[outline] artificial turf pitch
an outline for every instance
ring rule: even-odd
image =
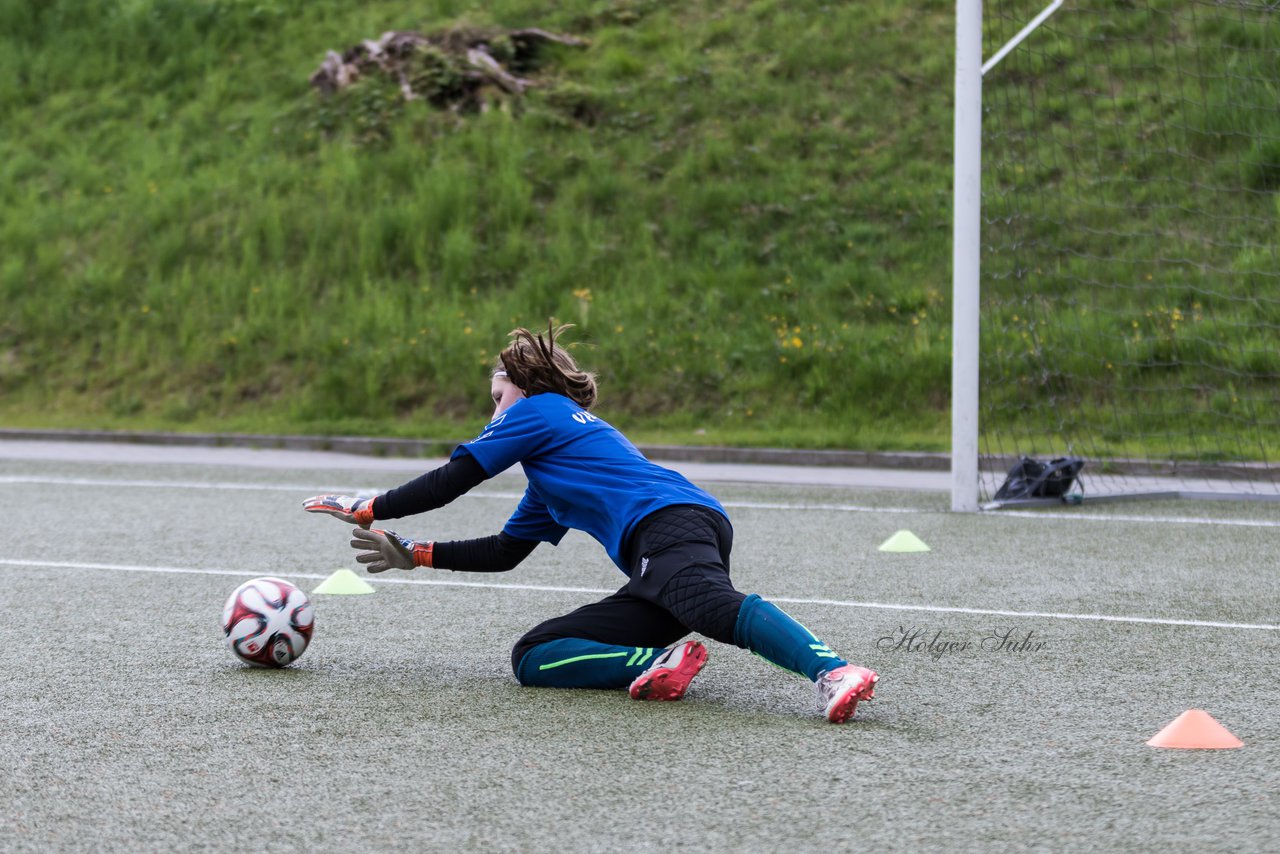
[[[1275,505],[1131,504],[1033,514],[951,515],[940,493],[716,484],[736,527],[733,574],[739,589],[771,597],[847,658],[883,674],[877,695],[847,726],[828,725],[816,712],[811,684],[738,649],[710,643],[711,659],[681,703],[634,703],[621,692],[521,689],[510,674],[509,647],[530,625],[611,592],[624,580],[593,541],[574,533],[503,576],[422,571],[373,577],[373,596],[316,596],[317,628],[310,650],[287,670],[245,668],[226,649],[217,623],[225,596],[248,576],[283,575],[310,591],[338,567],[354,567],[343,523],[302,513],[301,500],[322,491],[390,488],[412,473],[0,460],[6,535],[0,549],[0,851],[101,850],[777,851],[932,850],[1280,850],[1279,519]],[[523,484],[505,475],[446,508],[390,526],[424,540],[482,536],[499,530]],[[1163,751],[1143,743],[1180,713],[1202,707],[1246,743],[1234,751]],[[876,546],[905,528],[932,547],[926,553],[886,554]]]

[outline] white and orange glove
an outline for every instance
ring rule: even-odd
[[[304,501],[304,510],[313,513],[322,513],[333,516],[351,524],[356,524],[363,528],[367,528],[374,522],[373,499],[362,499],[344,495],[329,494],[312,497]]]
[[[432,567],[432,554],[434,542],[420,543],[400,536],[394,532],[375,529],[354,528],[352,534],[351,547],[360,551],[356,558],[357,562],[364,564],[369,573],[379,573],[391,568],[410,570],[420,567]]]

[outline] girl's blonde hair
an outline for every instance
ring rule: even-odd
[[[528,396],[549,392],[563,395],[589,411],[597,400],[596,378],[593,373],[581,370],[567,350],[556,344],[556,338],[573,324],[565,324],[555,327],[549,321],[546,335],[535,334],[522,327],[508,334],[514,340],[498,355],[499,370],[505,371],[508,379]]]

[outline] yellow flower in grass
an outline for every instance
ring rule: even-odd
[[[589,316],[592,299],[592,294],[590,288],[580,288],[572,292],[578,301],[579,321],[585,328],[589,321]]]

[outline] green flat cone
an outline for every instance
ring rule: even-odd
[[[930,552],[930,547],[908,530],[900,530],[879,546],[879,550],[887,552]]]
[[[337,570],[317,587],[312,592],[316,594],[351,595],[371,594],[375,592],[375,587],[357,576],[352,570],[346,568]]]

